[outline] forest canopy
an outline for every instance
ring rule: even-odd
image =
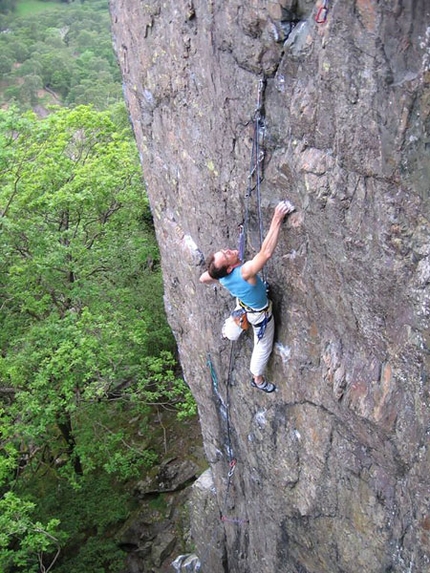
[[[14,109],[0,111],[0,286],[2,311],[0,317],[0,422],[1,428],[0,463],[0,483],[4,496],[1,502],[4,518],[0,520],[0,571],[38,571],[40,559],[55,559],[64,540],[74,536],[82,525],[61,516],[68,504],[52,509],[52,495],[39,496],[38,487],[62,487],[63,494],[71,488],[100,497],[110,478],[121,481],[138,477],[143,467],[150,467],[157,457],[151,446],[148,423],[151,406],[162,404],[193,414],[194,405],[182,379],[176,375],[175,344],[164,314],[158,250],[134,140],[121,106],[101,113],[86,105],[73,109],[59,108],[43,120],[31,111],[23,114]],[[124,504],[115,511],[112,520],[124,519]],[[32,513],[46,517],[44,522],[32,520]],[[98,524],[99,543],[105,529]],[[65,496],[72,503],[77,496]]]
[[[29,109],[39,105],[43,108],[50,104],[61,103],[68,106],[92,104],[98,110],[107,109],[110,105],[123,100],[120,71],[113,51],[110,33],[110,21],[107,3],[103,0],[88,0],[84,3],[69,3],[39,2],[29,6],[29,13],[18,17],[12,12],[0,17],[0,72],[2,79],[0,87],[0,96],[4,103],[14,103],[22,109]],[[33,7],[37,5],[46,8],[41,12]]]

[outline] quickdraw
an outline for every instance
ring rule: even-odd
[[[245,239],[244,224],[240,224],[242,225],[239,225],[239,236],[238,243],[239,257],[242,262],[244,261],[245,251]]]
[[[234,518],[230,518],[224,515],[220,518],[222,522],[234,523],[239,524],[248,524],[250,520],[246,519]]]
[[[322,3],[317,12],[315,18],[316,23],[321,24],[325,23],[327,19],[328,13],[328,0],[323,0]]]
[[[267,314],[266,314],[262,322],[255,326],[259,326],[259,329],[257,334],[258,342],[263,338],[266,330],[267,325],[270,319],[269,318]]]
[[[237,461],[236,459],[232,459],[230,462],[230,470],[228,473],[228,478],[230,478],[233,476],[235,468],[236,468]]]

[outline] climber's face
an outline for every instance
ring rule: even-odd
[[[239,254],[238,250],[224,249],[219,251],[214,254],[214,261],[217,268],[222,268],[222,267],[226,268],[230,272],[234,268],[240,264]]]

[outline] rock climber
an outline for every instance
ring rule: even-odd
[[[200,277],[200,282],[207,284],[221,283],[237,300],[236,310],[232,314],[242,311],[246,312],[246,320],[253,326],[254,344],[250,366],[252,377],[251,386],[267,393],[275,392],[276,386],[265,379],[264,372],[273,348],[273,343],[275,327],[272,312],[272,304],[267,295],[266,286],[258,274],[271,257],[278,242],[281,226],[284,218],[295,210],[294,206],[287,200],[278,203],[274,211],[269,230],[261,246],[260,251],[250,260],[243,263],[240,259],[238,250],[224,249],[211,254],[206,261],[207,270]],[[232,320],[232,315],[226,321],[223,328],[223,336],[233,340],[237,339],[242,330],[239,326],[239,332],[231,330]],[[237,324],[232,325],[237,328]]]

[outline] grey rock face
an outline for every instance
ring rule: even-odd
[[[190,496],[189,506],[190,510],[190,518],[192,525],[192,536],[196,541],[199,548],[199,566],[203,572],[210,570],[213,573],[223,573],[226,560],[226,552],[224,528],[220,513],[219,500],[213,478],[212,471],[208,468],[193,485]],[[226,490],[223,492],[225,496]]]
[[[327,19],[319,25],[314,19],[322,4],[308,1],[234,0],[110,0],[114,40],[124,79],[124,91],[136,137],[162,255],[166,307],[179,347],[183,369],[198,404],[205,449],[213,477],[218,509],[209,511],[206,523],[211,524],[214,512],[229,519],[222,521],[224,549],[210,552],[210,562],[202,563],[203,571],[278,573],[430,572],[429,333],[430,303],[429,161],[430,7],[427,0],[327,2]],[[248,371],[251,342],[246,337],[232,348],[220,336],[221,324],[233,303],[223,291],[198,284],[204,257],[211,251],[236,244],[239,224],[243,221],[259,80],[265,78],[259,139],[264,153],[261,210],[266,229],[276,202],[288,196],[298,210],[284,226],[276,252],[268,267],[277,324],[276,344],[268,374],[280,391],[270,397],[250,388]],[[249,256],[258,248],[257,203],[254,189],[250,199]],[[196,554],[204,555],[208,536],[195,534]],[[231,481],[227,478],[232,457],[238,460]],[[234,366],[228,376],[231,352]],[[211,377],[208,355],[216,376]]]

